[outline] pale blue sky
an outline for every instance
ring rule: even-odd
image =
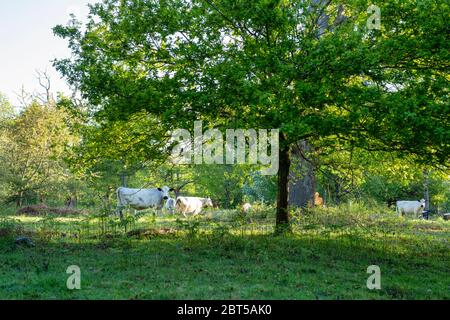
[[[89,11],[87,4],[96,2],[100,0],[0,0],[0,92],[7,96],[14,105],[18,104],[16,95],[23,85],[26,90],[31,92],[40,89],[36,77],[36,70],[47,70],[52,82],[52,91],[58,91],[69,92],[67,86],[60,76],[52,66],[51,59],[69,57],[66,41],[53,36],[52,27],[58,24],[66,24],[69,19],[69,14],[74,13],[83,21]]]

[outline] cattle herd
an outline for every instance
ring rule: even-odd
[[[176,211],[181,213],[186,217],[189,215],[195,215],[200,214],[203,208],[213,206],[211,198],[191,197],[180,196],[175,199],[170,197],[170,192],[175,190],[166,186],[161,188],[142,189],[136,189],[121,187],[119,187],[116,192],[118,201],[117,212],[123,219],[123,209],[126,207],[130,207],[136,210],[142,210],[150,208],[154,208],[158,211],[164,209],[170,213],[174,213]]]
[[[136,210],[142,210],[150,208],[154,208],[159,212],[163,209],[172,214],[176,212],[181,213],[185,218],[189,215],[199,215],[205,207],[214,207],[211,198],[180,196],[175,198],[170,197],[170,193],[175,189],[165,186],[161,188],[139,189],[120,187],[116,190],[118,202],[117,213],[123,219],[123,208],[130,207]],[[414,201],[396,201],[396,211],[398,216],[411,215],[416,218],[421,218],[424,214],[426,206],[426,201],[423,199]],[[249,203],[242,204],[242,213],[249,213],[253,206]],[[315,197],[315,205],[324,205],[323,200],[316,191]],[[316,202],[316,198],[320,198],[322,201],[318,204]]]

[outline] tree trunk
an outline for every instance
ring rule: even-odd
[[[66,201],[66,207],[73,209],[76,208],[77,204],[77,196],[73,194],[69,196]]]
[[[316,181],[314,168],[313,164],[305,159],[302,155],[306,155],[310,152],[310,148],[309,144],[305,139],[293,146],[291,154],[292,154],[292,169],[290,173],[291,177],[290,182],[289,204],[292,206],[301,208],[312,207],[314,206],[314,196]]]
[[[16,207],[18,208],[22,207],[23,203],[23,192],[21,192],[23,191],[19,192],[18,197],[16,201]]]
[[[127,187],[126,177],[127,177],[125,173],[121,173],[121,183],[122,187]]]
[[[290,162],[289,147],[286,143],[283,133],[280,133],[280,141],[279,164],[277,187],[278,189],[277,197],[276,224],[275,233],[278,234],[284,233],[290,230],[289,222],[288,207],[288,195],[289,193],[288,188],[289,178]]]
[[[228,187],[228,183],[226,181],[225,184],[225,188],[224,186],[225,194],[225,201],[224,205],[225,209],[229,209],[231,206],[231,192]]]
[[[425,206],[425,210],[429,210],[430,206],[429,184],[429,172],[428,170],[424,170],[423,172],[424,178],[424,198],[426,201]]]
[[[335,191],[334,189],[335,195],[335,204],[338,205],[341,203],[341,190],[342,190],[341,186],[341,182],[339,177],[335,177]]]

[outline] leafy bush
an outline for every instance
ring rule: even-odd
[[[23,232],[24,230],[23,224],[19,221],[19,220],[7,217],[1,217],[0,215],[0,237],[11,237],[18,234]]]
[[[200,222],[198,219],[194,218],[195,219],[190,219],[185,221],[180,219],[176,220],[177,229],[181,230],[186,232],[188,238],[191,239],[195,239],[199,233],[200,229]]]

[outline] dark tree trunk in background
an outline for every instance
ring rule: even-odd
[[[289,200],[289,204],[294,207],[305,208],[309,206],[313,207],[314,203],[314,194],[316,185],[316,181],[314,167],[312,163],[304,158],[311,150],[310,146],[307,140],[302,140],[293,146],[291,152],[292,162],[292,166],[290,174]]]
[[[279,165],[277,186],[278,190],[277,195],[276,225],[275,233],[280,234],[290,230],[289,222],[288,207],[288,193],[289,195],[288,186],[289,181],[290,159],[290,152],[289,147],[290,146],[286,145],[284,134],[280,132],[280,140]]]
[[[293,169],[291,173],[291,177],[289,201],[290,205],[296,207],[305,208],[309,206],[314,207],[314,195],[316,186],[315,169],[313,163],[305,159],[311,150],[311,148],[307,140],[300,140],[292,149]],[[324,0],[313,0],[310,10],[316,10],[320,13],[316,21],[318,27],[316,36],[318,40],[328,27],[332,29],[337,25],[344,21],[343,8],[341,5],[338,9],[338,16],[330,27],[329,22],[329,16],[326,14],[324,9],[331,3]]]
[[[229,209],[231,206],[231,192],[229,188],[228,189],[228,184],[229,183],[225,182],[224,191],[225,189],[225,197],[224,202],[223,204],[225,209]]]
[[[341,200],[341,187],[338,177],[335,181],[335,201],[337,205],[339,205]]]
[[[66,203],[66,207],[73,209],[76,208],[77,204],[77,198],[76,194],[72,194],[67,198]]]
[[[23,203],[23,192],[19,192],[16,202],[16,207],[18,208],[22,207]]]
[[[125,173],[121,173],[121,186],[123,187],[127,187],[127,180],[126,182],[127,178],[126,180],[127,177]]]
[[[426,201],[426,203],[425,210],[429,210],[430,206],[429,184],[429,172],[428,170],[424,170],[423,172],[424,178],[424,198]]]

